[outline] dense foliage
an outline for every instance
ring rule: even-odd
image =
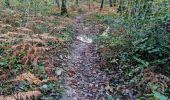
[[[107,61],[110,61],[110,63],[119,69],[124,77],[124,85],[129,86],[129,85],[136,86],[141,86],[136,88],[138,90],[131,90],[132,94],[137,96],[141,98],[146,97],[156,97],[155,95],[160,94],[164,98],[169,98],[170,89],[168,80],[164,79],[165,78],[160,79],[156,79],[154,75],[151,75],[150,71],[153,71],[158,74],[160,73],[165,76],[170,77],[170,66],[169,68],[170,62],[170,49],[169,45],[170,43],[169,24],[170,18],[169,1],[167,0],[159,1],[161,0],[147,0],[142,1],[127,1],[120,5],[118,5],[118,11],[120,15],[115,15],[113,16],[109,14],[106,16],[101,15],[97,15],[98,19],[111,26],[113,30],[108,37],[105,36],[100,38],[101,42],[106,48],[110,48],[110,51],[105,54],[104,55]],[[116,77],[114,75],[111,81],[115,87],[114,81]],[[116,68],[109,67],[110,71]],[[152,82],[153,81],[161,82],[160,83]],[[146,79],[150,77],[150,80]],[[165,88],[162,91],[161,88]],[[150,96],[147,94],[152,94]],[[112,53],[112,56],[109,54]]]

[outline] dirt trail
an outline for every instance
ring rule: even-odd
[[[106,84],[107,84],[108,80],[106,77],[105,73],[101,72],[99,68],[100,68],[100,58],[98,53],[97,52],[97,44],[92,41],[91,37],[95,35],[95,33],[96,35],[98,30],[93,27],[94,25],[85,26],[85,25],[83,22],[85,18],[86,15],[82,15],[78,17],[75,20],[76,32],[77,30],[76,36],[71,48],[73,48],[72,49],[68,62],[68,66],[67,75],[65,79],[66,87],[66,96],[63,96],[62,100],[107,100],[108,94],[105,88]]]

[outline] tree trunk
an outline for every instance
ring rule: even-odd
[[[113,7],[112,3],[114,2],[111,0],[109,0],[110,7]]]
[[[116,0],[113,0],[113,5],[116,6],[116,2],[117,4]]]
[[[104,1],[105,0],[101,0],[101,4],[100,9],[101,11],[103,9]]]
[[[79,5],[79,1],[77,0],[76,1],[76,5],[78,6]]]
[[[10,7],[10,1],[9,0],[5,0],[5,5],[6,7]]]
[[[91,9],[92,1],[90,0],[88,0],[88,5],[90,10]]]
[[[119,2],[118,12],[120,12],[122,14],[125,9],[124,2],[125,1],[121,0]]]
[[[66,1],[67,0],[62,0],[61,11],[61,15],[67,15],[67,14]]]
[[[100,6],[100,10],[104,9],[103,8],[104,2],[104,0],[100,0],[101,4]],[[111,0],[109,0],[109,3],[110,7],[113,7],[113,1]]]
[[[60,8],[60,4],[59,0],[55,0],[55,4],[56,3],[58,8]]]

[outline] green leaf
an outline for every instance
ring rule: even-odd
[[[149,62],[146,61],[141,59],[142,58],[139,58],[135,56],[133,56],[133,59],[139,63],[141,63],[144,67],[148,67],[149,66]]]
[[[114,100],[114,97],[110,95],[109,94],[108,100]]]
[[[154,97],[158,98],[160,100],[168,100],[168,97],[165,96],[159,93],[160,92],[153,91]]]

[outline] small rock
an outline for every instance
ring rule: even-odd
[[[62,68],[56,68],[55,73],[56,75],[60,76],[62,74],[63,70]]]
[[[93,87],[93,84],[91,83],[90,82],[89,87]]]
[[[98,86],[98,84],[95,84],[96,89]]]
[[[63,56],[62,55],[58,56],[62,59],[63,59]]]

